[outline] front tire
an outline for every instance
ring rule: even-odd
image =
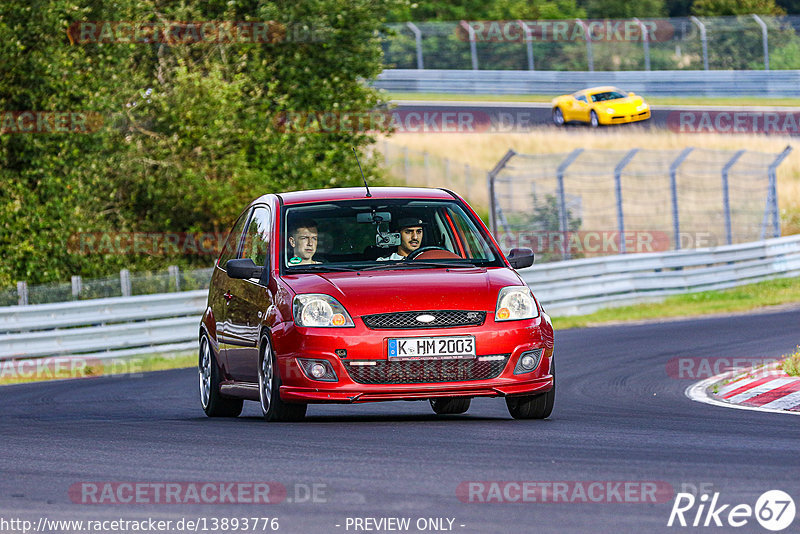
[[[236,417],[240,415],[243,407],[243,400],[221,396],[219,389],[221,380],[219,367],[213,350],[206,334],[201,335],[198,368],[201,406],[208,417]]]
[[[554,363],[551,363],[552,369],[552,374],[554,379],[552,389],[544,393],[528,396],[506,397],[506,402],[509,413],[515,419],[544,419],[550,416],[554,407],[555,393],[555,372]]]
[[[467,397],[450,397],[446,398],[433,398],[429,399],[432,408],[435,413],[440,415],[459,414],[463,414],[469,409],[471,402],[471,398]]]
[[[555,107],[552,112],[552,120],[556,126],[564,126],[565,122],[562,110],[558,107]]]
[[[261,343],[261,356],[259,362],[258,382],[260,403],[263,417],[268,421],[294,422],[304,420],[307,408],[307,404],[291,404],[283,402],[280,398],[280,387],[281,383],[276,358],[272,350],[269,338],[264,336]]]
[[[590,113],[590,126],[593,128],[598,128],[600,124],[599,122],[599,118],[595,111],[593,109]]]

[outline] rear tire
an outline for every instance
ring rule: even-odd
[[[306,415],[307,404],[292,404],[283,402],[280,398],[280,387],[281,383],[275,355],[272,350],[269,338],[265,336],[261,342],[261,356],[259,360],[259,371],[258,369],[260,403],[263,417],[268,421],[293,422],[302,421]]]
[[[219,390],[221,381],[220,372],[216,357],[205,332],[201,337],[200,344],[200,350],[198,366],[199,372],[200,400],[205,413],[210,417],[236,417],[240,415],[243,407],[243,399],[239,399],[222,396]]]
[[[455,414],[463,414],[470,408],[471,398],[467,397],[450,397],[448,398],[435,398],[429,399],[432,408],[435,413],[440,415]]]
[[[552,374],[554,379],[552,389],[544,393],[530,396],[506,397],[506,402],[509,413],[515,419],[544,419],[550,416],[554,407],[555,393],[555,372],[554,363],[551,363],[552,367]]]

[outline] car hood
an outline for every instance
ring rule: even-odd
[[[513,285],[524,285],[516,273],[508,268],[469,268],[465,269],[437,269],[319,273],[288,275],[283,278],[295,293],[322,293],[334,297],[347,309],[351,316],[400,311],[445,310],[482,310],[491,312],[495,310],[498,292],[503,287]]]

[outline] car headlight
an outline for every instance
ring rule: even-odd
[[[614,109],[612,108],[606,108],[606,113],[611,114],[615,113],[614,112]]]
[[[525,286],[510,286],[501,289],[498,296],[495,317],[495,321],[504,321],[530,319],[538,317],[539,313],[536,303],[529,288]]]
[[[649,106],[645,103],[641,104],[642,105],[637,106],[637,111],[641,111],[647,109],[648,107]]]
[[[322,294],[303,294],[294,296],[293,305],[293,313],[296,326],[310,327],[353,327],[354,323],[345,308],[334,298],[328,295]]]

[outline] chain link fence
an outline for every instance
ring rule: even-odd
[[[389,25],[389,32],[383,36],[384,65],[388,69],[450,69],[578,71],[671,70],[721,70],[800,69],[800,16],[745,15],[733,17],[703,17],[647,19],[495,21],[421,22]]]
[[[742,150],[734,151],[687,148],[683,150],[577,150],[560,154],[518,154],[511,149],[489,174],[490,218],[493,232],[505,250],[518,246],[534,248],[538,262],[628,252],[652,252],[750,242],[780,236],[775,170],[792,149],[788,146],[781,154],[773,154]]]
[[[385,140],[380,140],[377,146],[384,167],[394,183],[407,186],[430,187],[444,187],[455,191],[474,205],[483,206],[488,206],[488,196],[485,184],[486,171],[454,160],[433,155],[425,151],[420,151],[394,144]]]

